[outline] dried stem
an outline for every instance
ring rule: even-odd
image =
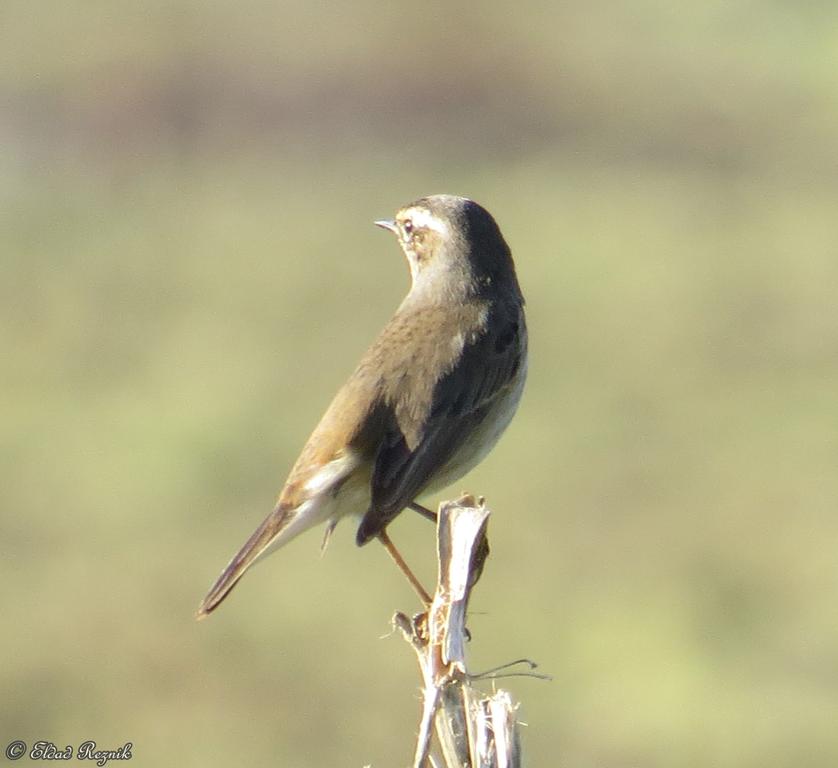
[[[445,502],[440,505],[437,527],[437,551],[439,567],[437,586],[429,609],[411,619],[399,612],[393,620],[417,655],[423,682],[423,706],[413,766],[423,768],[438,764],[451,768],[520,768],[521,763],[515,704],[504,690],[488,696],[471,687],[473,678],[467,672],[465,649],[469,635],[465,626],[468,603],[471,591],[480,577],[488,552],[486,533],[489,513],[482,501],[468,495],[455,502]],[[440,757],[431,758],[434,730]]]

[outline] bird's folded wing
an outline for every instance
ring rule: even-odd
[[[515,312],[501,322],[488,324],[488,330],[465,345],[459,363],[437,383],[431,405],[422,422],[418,441],[412,448],[406,436],[407,431],[394,417],[376,455],[371,482],[371,505],[358,530],[357,541],[362,544],[374,537],[403,509],[417,497],[433,478],[459,450],[495,405],[514,383],[525,352],[520,337],[523,319]]]

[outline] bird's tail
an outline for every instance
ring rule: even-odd
[[[310,507],[318,503],[313,498],[296,507],[289,507],[280,501],[274,510],[262,523],[224,569],[203,600],[196,614],[198,620],[203,619],[223,601],[247,570],[261,558],[289,541],[318,522],[316,511]]]

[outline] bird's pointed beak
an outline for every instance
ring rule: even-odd
[[[394,233],[398,232],[397,226],[395,220],[378,220],[374,222],[375,225],[388,230]]]

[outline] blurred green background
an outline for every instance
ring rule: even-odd
[[[299,449],[331,397],[408,288],[408,272],[395,243],[370,223],[425,193],[470,195],[494,212],[516,256],[531,326],[530,381],[519,415],[491,457],[457,487],[488,496],[493,554],[472,606],[474,670],[527,655],[555,677],[552,683],[515,679],[503,683],[521,700],[529,765],[583,768],[836,766],[838,750],[838,5],[818,2],[547,2],[503,3],[127,2],[44,3],[5,0],[0,8],[0,340],[0,490],[2,738],[115,747],[132,740],[136,765],[396,766],[409,763],[419,713],[417,672],[410,648],[388,631],[391,613],[418,605],[380,547],[355,549],[353,525],[342,525],[322,560],[319,533],[309,533],[253,571],[218,613],[200,625],[191,616],[212,580],[270,507]],[[405,514],[391,532],[429,582],[434,564],[431,527]]]

